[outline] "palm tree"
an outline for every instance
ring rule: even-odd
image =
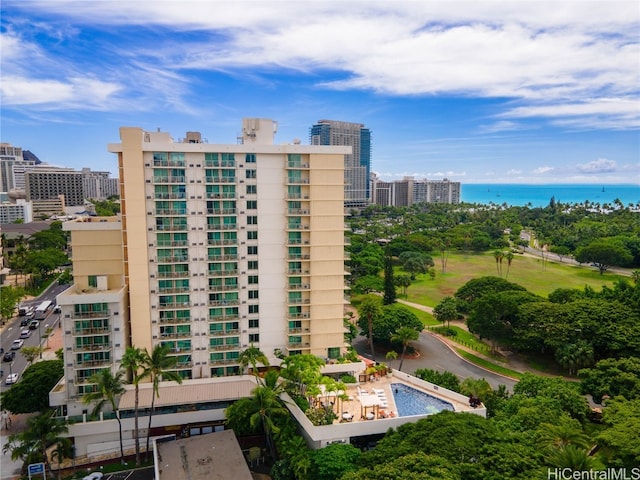
[[[134,385],[135,389],[134,412],[134,430],[135,448],[136,466],[140,465],[139,423],[139,383],[144,377],[144,371],[140,372],[145,360],[144,352],[139,347],[127,347],[121,361],[121,366],[129,371],[130,383]]]
[[[539,429],[538,442],[541,447],[549,449],[565,447],[569,445],[573,445],[581,448],[585,448],[589,447],[589,436],[585,434],[579,422],[572,419],[563,419],[558,424],[544,423],[540,425]]]
[[[142,365],[143,369],[142,377],[149,377],[153,385],[152,399],[147,432],[145,456],[145,461],[148,457],[152,417],[155,409],[155,400],[159,395],[159,384],[160,380],[171,381],[175,381],[180,384],[182,383],[182,377],[174,369],[177,363],[177,357],[169,355],[171,348],[167,345],[157,344],[149,355],[146,348],[143,353],[143,361]]]
[[[400,364],[398,370],[401,371],[407,348],[410,342],[419,339],[419,332],[413,328],[404,326],[399,328],[395,333],[391,335],[391,341],[395,343],[401,343],[403,347],[402,351],[401,356]]]
[[[483,378],[482,379],[466,378],[460,385],[460,393],[469,396],[470,399],[470,403],[477,403],[478,406],[492,391],[490,384]]]
[[[575,445],[567,445],[553,451],[547,456],[547,460],[553,467],[561,469],[570,469],[574,471],[584,471],[597,470],[601,468],[601,465],[599,461],[596,457],[590,457],[587,451]]]
[[[82,398],[83,403],[88,404],[95,402],[97,403],[91,413],[91,417],[95,417],[107,403],[111,406],[119,426],[119,435],[121,458],[121,464],[125,463],[123,446],[122,425],[116,402],[116,398],[123,394],[125,391],[123,384],[123,380],[124,372],[120,370],[113,374],[110,369],[106,368],[100,371],[89,378],[89,382],[96,385],[96,389],[92,392],[85,394]]]
[[[48,459],[47,448],[53,445],[56,449],[63,450],[70,446],[70,440],[62,435],[68,433],[68,427],[65,421],[59,419],[53,416],[53,411],[48,411],[27,420],[27,427],[24,431],[10,435],[7,442],[3,448],[3,454],[10,450],[12,460],[22,459],[27,463],[34,463],[41,460],[53,478],[53,473]]]
[[[504,257],[504,252],[503,252],[499,250],[494,250],[493,255],[496,261],[497,274],[501,277],[502,275],[502,261]]]
[[[282,404],[276,392],[272,389],[266,386],[258,386],[252,390],[252,406],[253,412],[249,419],[250,426],[255,430],[261,427],[265,435],[266,442],[271,458],[275,461],[275,447],[273,437],[274,433],[278,433],[279,429],[272,420],[277,416],[286,416],[289,412]]]
[[[380,306],[380,300],[376,297],[369,295],[363,300],[358,310],[360,317],[366,318],[368,327],[368,336],[372,359],[374,357],[373,332],[373,321],[382,315],[382,310]]]
[[[269,361],[265,354],[257,347],[256,348],[253,343],[250,346],[240,353],[238,358],[239,366],[242,372],[249,365],[251,365],[253,374],[257,377],[258,375],[257,366],[258,362],[265,366],[269,366]]]
[[[512,262],[514,258],[514,256],[513,252],[509,251],[505,254],[505,257],[507,261],[507,271],[505,277],[505,279],[509,277],[508,276]]]

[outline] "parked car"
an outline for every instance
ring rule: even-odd
[[[13,373],[9,375],[8,375],[5,381],[6,386],[7,385],[10,385],[15,383],[18,381],[19,373]]]
[[[103,477],[103,473],[101,472],[94,472],[90,474],[84,477],[83,476],[83,480],[101,480]]]
[[[20,339],[15,339],[17,340],[14,340],[11,346],[11,350],[16,350],[20,349],[23,345],[24,344],[24,340]]]
[[[16,352],[14,351],[9,351],[4,354],[3,359],[4,362],[11,362],[14,360]]]
[[[39,321],[37,320],[33,320],[29,323],[28,327],[29,329],[34,330],[38,328],[39,326]]]
[[[22,329],[20,333],[20,338],[23,339],[29,338],[31,334],[31,331],[28,329]]]

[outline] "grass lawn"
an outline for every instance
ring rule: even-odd
[[[562,263],[544,262],[538,258],[516,254],[513,260],[507,276],[507,261],[503,261],[503,272],[502,277],[511,282],[519,284],[531,292],[546,298],[548,294],[558,288],[574,288],[583,289],[587,284],[598,291],[605,285],[611,286],[617,279],[625,277],[610,273],[600,275],[597,269],[584,266],[580,267]],[[442,274],[439,262],[436,260],[435,268],[437,273],[435,279],[431,279],[428,275],[419,275],[408,289],[408,301],[434,307],[446,296],[452,296],[457,290],[471,279],[487,276],[498,276],[495,259],[491,252],[476,254],[450,253],[446,273]]]

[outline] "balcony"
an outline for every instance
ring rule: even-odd
[[[209,363],[211,365],[224,365],[237,364],[239,363],[238,359],[217,359],[213,360],[210,360]]]
[[[185,238],[185,240],[161,241],[158,241],[157,244],[158,247],[169,247],[184,246],[188,246],[188,242]]]
[[[287,348],[292,349],[309,349],[311,345],[307,342],[287,342]]]
[[[288,313],[287,318],[290,319],[306,319],[310,318],[310,313],[308,312],[302,312],[298,313]]]
[[[310,259],[310,255],[309,254],[305,254],[291,253],[293,254],[288,254],[287,259],[290,260],[308,260]]]
[[[309,245],[310,243],[311,242],[307,239],[303,239],[302,238],[298,239],[288,239],[287,245]]]
[[[189,271],[173,271],[171,272],[158,272],[158,277],[161,278],[176,278],[185,277],[185,278],[190,276]]]
[[[76,319],[85,319],[104,318],[108,317],[112,314],[110,310],[99,310],[101,311],[81,312],[74,312],[71,314],[71,318]]]
[[[237,268],[232,270],[209,270],[207,274],[210,276],[216,277],[223,276],[237,276],[238,272]]]
[[[229,291],[235,291],[240,289],[241,288],[237,285],[210,285],[208,291],[212,292]]]
[[[109,343],[90,343],[79,345],[74,345],[73,350],[78,352],[93,351],[97,351],[104,350],[102,351],[111,350],[113,344]]]
[[[309,165],[305,163],[299,162],[293,162],[289,161],[288,163],[287,161],[287,168],[290,169],[309,169]]]
[[[222,209],[208,208],[206,213],[213,215],[218,215],[235,214],[237,210],[235,209]]]
[[[209,239],[208,241],[208,245],[215,246],[233,245],[237,245],[237,239],[233,240],[227,239]]]
[[[188,262],[189,259],[188,256],[162,256],[157,259],[158,263],[181,263]]]
[[[188,230],[188,226],[185,224],[170,224],[166,225],[162,224],[164,225],[156,225],[156,230],[159,231],[167,232],[174,231],[184,231]]]
[[[153,163],[153,167],[186,167],[185,160],[158,160],[154,159]]]
[[[293,327],[288,329],[288,333],[291,334],[296,334],[309,335],[310,333],[310,329],[308,328],[297,327]]]
[[[190,331],[186,332],[161,332],[160,337],[164,339],[169,338],[178,338],[191,337],[191,334],[192,335]]]
[[[305,290],[310,288],[310,285],[308,284],[289,284],[288,287],[289,290]]]
[[[289,269],[288,272],[289,275],[309,275],[309,270],[297,269]]]
[[[235,224],[207,224],[207,230],[209,231],[230,230],[237,230],[237,224],[233,223]]]
[[[221,192],[207,192],[206,194],[206,198],[211,199],[234,199],[236,198],[236,194],[235,192],[231,193],[227,192],[219,193]]]
[[[183,286],[185,287],[177,287],[161,288],[157,291],[161,294],[178,293],[188,292],[191,289],[187,286]]]
[[[288,299],[288,303],[289,305],[293,305],[310,304],[310,299],[308,298],[296,298],[292,299]]]
[[[309,184],[309,179],[307,178],[287,178],[287,184],[292,185],[302,185]]]
[[[171,324],[182,324],[191,322],[191,318],[189,317],[176,317],[172,318],[163,318],[159,319],[159,323],[164,325]]]
[[[77,328],[73,329],[73,335],[78,336],[98,334],[102,334],[109,333],[111,330],[109,326],[102,327],[97,327]]]
[[[233,177],[215,176],[211,177],[207,176],[206,178],[205,176],[205,182],[208,183],[235,183],[237,179],[237,177]]]
[[[212,331],[210,330],[209,334],[215,336],[236,336],[240,333],[240,329],[229,329],[227,330],[214,330]]]
[[[209,261],[220,261],[235,260],[239,259],[237,254],[228,254],[226,255],[209,255],[208,258]]]
[[[204,166],[209,168],[213,167],[217,168],[222,167],[224,168],[235,167],[235,161],[223,160],[225,161],[219,160],[205,160]]]
[[[291,208],[287,210],[287,211],[289,215],[309,215],[310,211],[307,209]]]
[[[74,361],[74,368],[88,368],[100,366],[107,366],[112,364],[112,359],[94,359],[96,360],[84,361]]]
[[[240,302],[237,298],[232,300],[210,300],[208,303],[209,306],[236,306],[240,304]]]
[[[160,303],[158,306],[159,309],[172,309],[183,308],[187,308],[191,306],[191,302],[167,302],[165,303]]]
[[[209,350],[212,351],[222,351],[237,350],[241,349],[239,344],[227,344],[225,345],[217,345],[211,346],[210,344]]]
[[[287,230],[295,230],[293,231],[302,230],[308,230],[310,229],[310,225],[308,224],[288,224],[287,226]]]
[[[156,193],[154,197],[156,199],[186,199],[186,192],[178,192],[174,193]]]
[[[208,321],[211,322],[223,322],[236,321],[240,319],[239,315],[220,315],[216,316],[209,316]]]
[[[157,184],[160,183],[185,183],[186,181],[186,177],[182,176],[157,176],[159,177],[154,177],[152,181]]]
[[[158,208],[160,209],[156,209],[156,215],[186,215],[187,213],[186,209],[172,209]]]

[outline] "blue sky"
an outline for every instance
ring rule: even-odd
[[[234,143],[244,116],[278,120],[277,144],[299,139],[308,144],[309,127],[322,118],[363,123],[372,130],[372,169],[386,180],[410,176],[433,179],[447,178],[464,183],[640,183],[640,10],[636,1],[441,1],[246,1],[2,0],[1,140],[28,149],[48,163],[76,168],[88,167],[117,173],[115,156],[107,152],[105,144],[119,141],[118,128],[125,125],[167,131],[177,140],[190,130],[199,130],[210,143]]]

